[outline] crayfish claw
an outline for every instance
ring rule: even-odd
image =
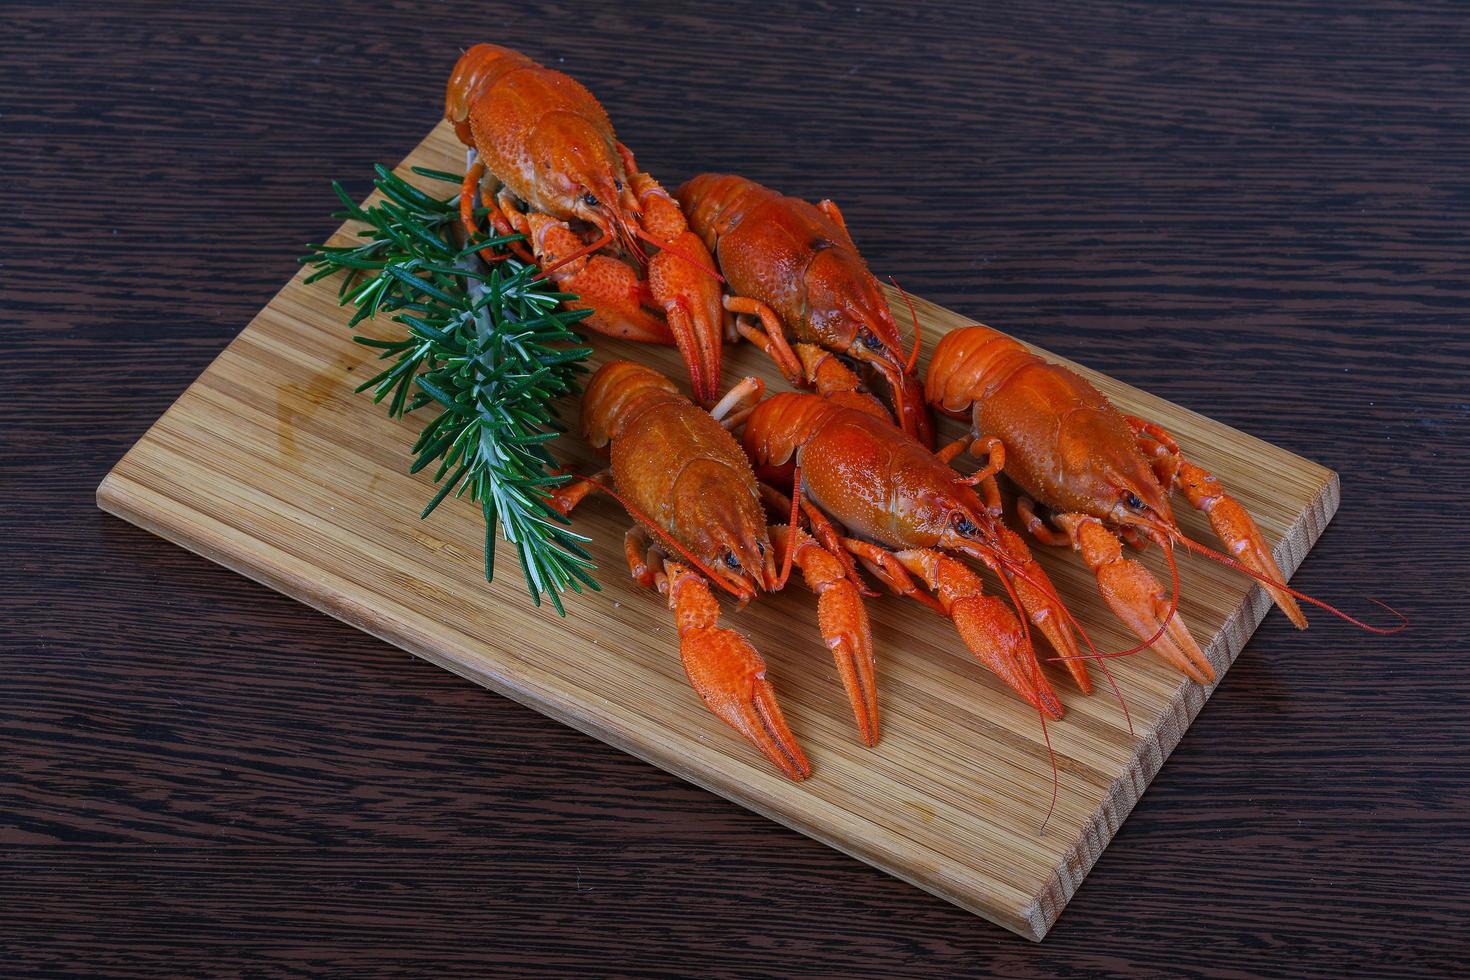
[[[802,780],[810,774],[810,765],[786,724],[771,684],[766,677],[766,665],[749,641],[733,631],[722,627],[686,631],[681,640],[681,657],[691,684],[709,709],[747,739],[792,780]]]
[[[1202,684],[1213,682],[1216,677],[1213,667],[1200,649],[1177,610],[1170,616],[1170,603],[1162,587],[1142,565],[1130,560],[1125,560],[1100,571],[1098,577],[1100,591],[1113,612],[1143,641],[1153,638],[1152,648],[1169,663],[1194,680]]]
[[[818,597],[818,614],[821,631],[834,660],[853,711],[860,737],[869,747],[877,745],[879,738],[879,720],[876,682],[875,659],[869,622],[858,589],[846,578],[838,578],[823,589]]]
[[[1093,689],[1077,639],[1073,620],[1055,587],[1018,534],[1000,524],[998,528],[998,539],[1003,550],[1019,568],[1008,572],[1007,576],[1033,626],[1044,635],[1083,693],[1090,694]]]
[[[848,577],[843,563],[804,531],[796,530],[794,563],[801,568],[807,586],[818,595],[818,622],[823,637],[834,658],[836,667],[853,711],[860,738],[871,748],[879,741],[879,721],[875,658],[870,624],[859,588]],[[788,525],[778,525],[771,528],[771,539],[784,558],[791,541]]]
[[[654,303],[664,312],[670,333],[686,363],[696,402],[705,407],[715,404],[719,394],[723,344],[723,312],[720,281],[713,276],[714,260],[699,237],[685,230],[649,259],[648,285]]]
[[[949,613],[966,645],[978,659],[1032,706],[1055,720],[1064,716],[1060,700],[1042,673],[1022,628],[1004,602],[993,596],[970,595],[958,598],[950,605]]]
[[[1068,516],[1079,551],[1096,576],[1101,594],[1114,613],[1142,640],[1148,642],[1163,658],[1192,679],[1202,683],[1214,682],[1216,676],[1212,666],[1199,647],[1162,585],[1142,564],[1123,558],[1118,538],[1093,518],[1072,519]]]
[[[1284,583],[1285,579],[1258,527],[1242,504],[1226,493],[1217,478],[1196,464],[1181,458],[1179,462],[1178,481],[1191,505],[1206,514],[1217,537],[1224,543],[1229,554],[1242,564],[1276,583]],[[1277,605],[1298,629],[1307,629],[1308,623],[1295,597],[1285,590],[1263,580],[1262,584]]]
[[[766,665],[749,640],[734,631],[717,625],[718,605],[705,582],[696,573],[674,562],[665,563],[670,605],[675,609],[681,642],[680,653],[687,677],[700,698],[715,715],[746,738],[760,752],[792,780],[804,780],[810,773],[810,765],[787,725],[772,686],[766,677]]]
[[[1059,698],[1045,677],[1024,629],[1005,603],[996,597],[985,595],[980,578],[958,561],[927,548],[895,553],[906,569],[922,578],[931,588],[972,654],[1033,707],[1054,719],[1062,719],[1064,711]]]

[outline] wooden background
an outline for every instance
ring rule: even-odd
[[[1176,970],[1305,974],[1446,972],[1470,956],[1466,623],[1467,522],[1461,466],[1470,448],[1470,14],[1453,4],[1146,4],[811,6],[781,14],[766,4],[692,14],[608,4],[389,6],[375,12],[304,1],[180,11],[168,4],[7,4],[0,58],[0,439],[0,645],[0,949],[8,972],[612,972],[1085,974]],[[1305,636],[1269,617],[1046,942],[1038,947],[95,511],[99,478],[288,276],[301,244],[332,229],[330,177],[363,194],[371,163],[401,158],[438,114],[443,79],[460,45],[498,39],[574,71],[600,95],[643,162],[672,183],[710,165],[747,173],[797,195],[837,198],[873,266],[914,290],[1341,471],[1344,505],[1294,582],[1335,599],[1379,594],[1413,617],[1413,632],[1390,642],[1323,622]]]

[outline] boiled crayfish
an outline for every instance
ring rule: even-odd
[[[770,495],[762,491],[740,446],[720,422],[735,424],[747,414],[749,400],[760,398],[760,383],[748,378],[709,412],[694,406],[659,372],[625,360],[603,365],[589,383],[582,405],[582,431],[591,445],[611,455],[607,471],[569,483],[553,494],[552,505],[564,514],[590,493],[600,490],[614,495],[635,521],[624,542],[632,577],[666,595],[676,617],[682,659],[688,678],[706,704],[792,779],[806,778],[811,768],[780,711],[763,659],[744,636],[718,625],[719,609],[711,584],[744,602],[784,587],[793,564],[801,569],[810,588],[818,594],[818,622],[850,699],[862,739],[876,745],[878,730],[872,638],[857,576],[795,524],[768,526],[763,507]]]
[[[857,390],[857,378],[831,354],[810,345],[798,345],[796,351],[817,394],[782,392],[758,404],[746,420],[742,443],[760,479],[794,487],[817,539],[835,553],[854,556],[892,591],[915,599],[953,620],[971,653],[1032,706],[1052,718],[1062,717],[1062,704],[1040,668],[1028,631],[1002,600],[985,594],[979,576],[947,552],[974,558],[998,573],[1018,609],[1046,636],[1086,692],[1091,690],[1073,631],[1074,621],[1019,536],[1004,526],[956,472],[900,428],[875,399]]]
[[[639,170],[631,151],[617,140],[605,110],[583,85],[514,51],[491,44],[477,44],[462,55],[452,72],[446,91],[445,116],[477,158],[465,175],[460,214],[471,237],[479,237],[475,200],[480,193],[494,230],[501,235],[524,234],[536,261],[562,287],[580,297],[570,305],[594,311],[585,322],[595,331],[629,340],[677,345],[686,363],[697,400],[711,405],[719,389],[722,331],[721,289],[714,263],[700,238],[690,232],[678,204],[650,175]],[[524,261],[533,259],[519,240],[510,246]],[[645,243],[657,251],[646,255]]]
[[[927,446],[933,446],[933,426],[915,372],[919,343],[916,335],[911,355],[905,357],[899,328],[879,287],[856,248],[838,206],[828,199],[814,205],[737,176],[709,173],[694,177],[675,191],[693,230],[713,254],[730,290],[723,304],[736,318],[736,330],[771,356],[791,384],[803,384],[802,368],[791,342],[806,342],[843,355],[873,370],[887,389],[902,429]]]
[[[979,324],[950,331],[937,345],[926,378],[926,398],[939,411],[969,421],[971,433],[939,452],[947,461],[967,450],[988,464],[971,479],[984,485],[992,513],[1001,515],[1000,495],[993,477],[1002,472],[1020,488],[1016,512],[1031,533],[1044,543],[1075,547],[1093,572],[1106,603],[1129,628],[1181,671],[1199,682],[1213,681],[1216,672],[1177,613],[1177,573],[1172,597],[1143,565],[1123,557],[1119,538],[1140,549],[1152,540],[1164,549],[1172,570],[1174,545],[1217,559],[1261,581],[1275,602],[1299,629],[1308,625],[1297,600],[1307,601],[1373,632],[1392,632],[1367,625],[1287,586],[1262,533],[1243,506],[1207,471],[1184,456],[1173,437],[1155,422],[1123,414],[1095,387],[1072,370],[1039,357],[1008,336]],[[1203,512],[1231,556],[1221,555],[1188,538],[1179,527],[1168,498],[1178,488],[1190,505]],[[1038,503],[1047,509],[1047,520],[1037,512]]]

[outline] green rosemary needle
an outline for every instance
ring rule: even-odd
[[[411,473],[431,468],[438,487],[421,516],[426,517],[449,495],[478,502],[485,521],[485,576],[493,579],[496,531],[516,547],[526,586],[537,605],[545,594],[562,616],[561,590],[598,589],[584,537],[568,529],[568,519],[547,507],[543,493],[569,479],[556,473],[547,446],[564,431],[552,402],[580,390],[576,382],[591,351],[571,328],[590,311],[565,309],[564,302],[576,298],[535,279],[538,269],[509,254],[504,246],[520,236],[492,237],[464,243],[456,193],[440,200],[378,165],[374,182],[383,198],[360,208],[335,181],[333,187],[346,208],[333,217],[361,222],[360,243],[314,246],[300,261],[313,267],[308,283],[342,272],[338,302],[355,307],[350,328],[383,313],[403,329],[387,340],[357,335],[355,342],[377,350],[386,367],[359,386],[397,418],[432,406],[438,412],[426,422],[412,450]],[[418,175],[459,184],[460,176],[416,167]],[[507,257],[490,264],[480,258],[483,248]]]

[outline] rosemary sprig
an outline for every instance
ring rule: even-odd
[[[387,340],[357,335],[355,342],[378,350],[387,367],[359,386],[397,418],[433,405],[439,412],[425,424],[412,450],[411,473],[433,467],[437,490],[420,516],[426,517],[450,494],[479,502],[485,520],[485,575],[493,579],[496,528],[516,546],[526,585],[538,606],[544,593],[563,616],[562,589],[599,588],[590,574],[595,566],[580,543],[590,540],[567,529],[568,520],[545,505],[543,492],[569,479],[555,474],[547,447],[564,429],[551,402],[579,390],[575,379],[591,351],[570,328],[590,311],[565,309],[562,304],[573,296],[557,292],[545,281],[534,281],[537,269],[512,256],[488,265],[477,253],[486,247],[501,255],[516,236],[490,237],[468,244],[462,242],[457,193],[441,199],[425,193],[379,164],[375,183],[383,199],[360,208],[335,181],[333,186],[345,209],[333,216],[361,222],[360,244],[310,246],[308,283],[343,272],[338,302],[355,306],[351,328],[383,312],[403,328]],[[415,174],[459,184],[460,176],[414,167]]]

